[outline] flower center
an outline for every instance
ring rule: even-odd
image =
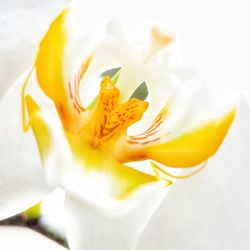
[[[76,151],[79,156],[86,154],[86,147],[92,150],[95,149],[99,149],[110,152],[115,146],[117,139],[126,134],[127,128],[141,119],[148,106],[148,103],[134,98],[129,99],[126,103],[119,104],[119,97],[120,93],[117,87],[116,88],[108,76],[105,76],[102,81],[99,93],[96,101],[93,107],[89,110],[85,110],[81,112],[78,110],[74,110],[74,106],[70,109],[63,109],[57,106],[57,109],[59,113],[66,133],[73,150],[75,154]]]

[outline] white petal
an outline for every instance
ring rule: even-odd
[[[208,166],[203,172],[184,182],[178,182],[175,188],[170,191],[168,198],[162,205],[161,208],[152,220],[141,240],[138,246],[138,250],[148,250],[152,249],[163,250],[167,249],[176,250],[210,250],[225,249],[230,250],[250,248],[249,234],[250,230],[250,203],[249,198],[250,168],[250,135],[249,131],[250,125],[250,97],[242,96],[240,102],[239,109],[234,122],[222,146],[214,158],[210,160]]]
[[[212,92],[208,90],[205,86],[195,86],[194,82],[191,81],[190,83],[184,85],[177,89],[173,96],[172,101],[170,101],[169,110],[168,116],[164,123],[161,125],[162,129],[161,134],[170,134],[165,139],[170,139],[180,134],[197,127],[204,123],[217,118],[225,114],[230,110],[234,108],[234,99],[228,99],[222,95],[220,99],[216,99]]]
[[[149,92],[149,106],[147,110],[144,115],[142,120],[135,125],[141,129],[139,130],[138,128],[139,133],[145,131],[145,129],[148,129],[151,124],[161,110],[165,104],[174,93],[176,89],[179,86],[180,82],[178,78],[174,76],[176,75],[166,73],[166,65],[158,65],[154,68],[158,68],[154,73],[152,69],[152,73],[151,75],[150,70],[147,74],[147,85]]]
[[[81,36],[78,35],[80,34],[76,34],[71,30],[66,30],[69,34],[69,40],[65,48],[64,59],[63,71],[64,79],[66,83],[74,77],[78,72],[81,68],[86,59],[94,52],[97,45],[97,42],[94,35],[90,34],[86,34]],[[67,19],[68,23],[67,24],[69,29],[71,28],[70,23],[70,18]]]
[[[50,151],[44,160],[44,171],[46,175],[46,179],[48,186],[55,187],[60,186],[63,176],[66,170],[71,167],[73,163],[72,160],[72,154],[69,145],[58,117],[52,112],[48,113],[43,112],[43,117],[47,122],[47,124],[50,130],[52,143]]]
[[[35,250],[33,249],[40,250],[65,250],[67,249],[63,247],[44,236],[30,229],[26,228],[19,227],[5,226],[1,226],[0,229],[0,241],[1,249],[6,250]]]
[[[142,188],[135,194],[124,201],[112,207],[100,207],[95,203],[88,200],[80,200],[73,196],[66,195],[66,227],[70,248],[73,250],[80,250],[84,249],[93,250],[131,250],[135,249],[137,241],[149,219],[158,207],[165,195],[168,189],[164,188],[158,185],[149,185],[146,187]]]
[[[15,214],[33,205],[44,197],[50,190],[45,184],[45,176],[40,161],[40,159],[36,144],[31,131],[27,134],[24,134],[22,130],[21,105],[21,87],[25,77],[21,77],[16,83],[14,87],[7,93],[0,103],[0,115],[1,119],[0,128],[0,188],[0,218],[4,218]]]
[[[57,235],[61,237],[62,238],[66,238],[65,234],[64,215],[64,206],[65,194],[63,190],[59,188],[57,188],[57,189],[46,197],[43,201],[41,209],[41,213],[42,215],[39,222],[44,227],[50,232],[55,235]]]

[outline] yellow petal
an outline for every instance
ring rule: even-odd
[[[51,147],[51,135],[50,130],[47,123],[44,118],[43,118],[40,110],[39,107],[30,95],[27,95],[25,98],[28,113],[30,118],[30,122],[29,122],[33,130],[36,139],[40,154],[42,160],[45,159],[49,152]]]
[[[56,102],[66,102],[66,90],[63,78],[63,61],[64,51],[67,40],[67,33],[65,29],[65,20],[69,9],[64,9],[59,15],[52,23],[43,39],[42,39],[36,61],[36,66],[37,78],[39,83],[41,87],[48,97],[52,99]]]
[[[196,165],[206,160],[214,154],[217,150],[221,144],[234,118],[235,114],[235,109],[234,109],[221,118],[207,123],[191,131],[185,133],[172,140],[168,141],[164,143],[151,145],[144,149],[144,153],[148,156],[146,157],[149,158],[171,167],[182,168],[191,167]]]

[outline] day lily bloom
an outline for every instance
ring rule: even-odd
[[[200,90],[187,94],[181,84],[184,79],[177,69],[171,68],[168,61],[163,59],[162,54],[168,51],[174,40],[173,36],[156,27],[152,28],[149,47],[145,48],[128,44],[117,25],[113,21],[108,25],[104,40],[93,47],[89,38],[74,38],[70,29],[70,9],[64,9],[52,23],[40,44],[34,65],[5,96],[0,105],[0,113],[9,115],[1,124],[1,175],[0,214],[1,218],[8,217],[29,207],[39,201],[55,187],[62,187],[66,192],[66,231],[71,249],[135,249],[137,241],[150,217],[159,205],[175,179],[188,177],[202,169],[216,152],[222,143],[234,118],[236,111],[235,106],[225,107],[214,105],[213,101]],[[179,169],[189,170],[188,175],[179,175]]]

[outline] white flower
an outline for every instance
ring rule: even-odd
[[[39,201],[55,187],[60,186],[66,191],[66,230],[71,249],[134,249],[140,235],[149,219],[161,202],[173,181],[178,177],[179,169],[195,168],[194,172],[199,171],[220,146],[235,116],[236,106],[217,106],[201,89],[191,93],[181,86],[182,79],[161,56],[161,52],[169,47],[173,41],[173,37],[157,28],[152,29],[150,45],[146,48],[128,44],[116,24],[111,22],[108,26],[104,40],[93,47],[90,39],[72,34],[70,27],[70,9],[65,9],[53,22],[41,43],[34,66],[28,71],[6,95],[1,102],[0,113],[2,118],[0,134],[1,134],[0,217],[4,218],[19,212]],[[140,100],[136,90],[142,86],[147,86],[149,95],[146,100]],[[39,158],[33,135],[29,132],[25,134],[31,126],[40,153],[41,163]],[[109,77],[107,70],[118,68],[115,76]],[[33,78],[35,70],[37,79]],[[22,114],[20,103],[22,98]],[[171,174],[169,168],[175,170]],[[104,78],[99,77],[104,73]]]

